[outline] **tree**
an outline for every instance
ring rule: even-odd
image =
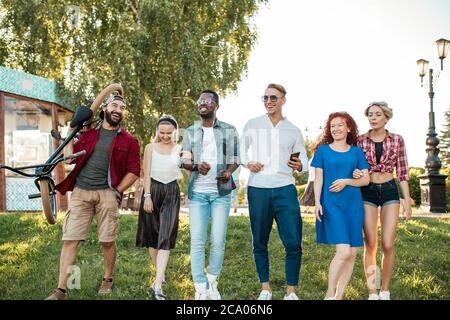
[[[445,113],[445,118],[444,129],[440,131],[440,135],[439,138],[440,142],[439,146],[440,150],[439,157],[442,163],[442,168],[450,167],[450,106],[449,108]]]
[[[153,134],[157,118],[164,113],[170,113],[178,119],[181,128],[191,124],[196,117],[195,101],[202,89],[211,88],[223,95],[236,90],[238,84],[247,69],[249,55],[257,37],[251,19],[256,13],[260,4],[267,3],[267,0],[218,0],[212,1],[190,0],[74,0],[32,0],[28,1],[2,0],[0,6],[0,62],[6,66],[56,80],[63,89],[74,93],[70,101],[76,105],[94,96],[105,86],[113,82],[123,83],[128,109],[127,128],[146,143]]]
[[[295,184],[297,186],[303,185],[307,183],[309,174],[308,172],[304,172],[300,173],[295,172],[294,174]],[[310,140],[307,136],[304,141],[304,143],[308,159],[311,159],[312,155],[312,148],[314,144],[314,141]]]

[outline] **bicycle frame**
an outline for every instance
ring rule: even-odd
[[[76,135],[81,129],[84,125],[78,125],[71,133],[63,142],[52,154],[44,164],[33,165],[13,168],[8,166],[0,165],[0,169],[6,169],[24,176],[37,178],[50,175],[51,171],[58,165],[58,163],[64,160],[63,154],[59,155],[59,154]],[[31,169],[36,167],[35,174],[26,173],[21,170]]]
[[[119,84],[111,84],[102,90],[89,108],[83,107],[78,108],[76,113],[70,125],[74,129],[70,133],[57,149],[53,152],[44,164],[33,165],[14,168],[0,164],[0,169],[6,169],[26,177],[36,178],[34,182],[40,193],[29,195],[28,198],[31,199],[41,197],[44,213],[49,223],[53,225],[56,221],[57,208],[56,207],[56,194],[55,185],[51,173],[59,162],[69,159],[73,159],[87,152],[83,150],[75,154],[64,157],[64,155],[60,154],[70,141],[72,141],[82,128],[92,123],[85,124],[100,106],[103,100],[110,94],[114,92],[119,92],[123,97],[123,87]],[[23,172],[23,170],[35,168],[34,174]]]

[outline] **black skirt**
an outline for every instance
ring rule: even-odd
[[[178,230],[180,205],[180,190],[176,180],[167,184],[162,183],[152,179],[151,182],[151,196],[153,204],[153,213],[148,213],[143,210],[144,202],[143,191],[139,210],[138,227],[136,238],[136,247],[142,247],[169,250],[175,247]]]
[[[301,205],[304,206],[315,206],[314,189],[314,183],[315,182],[312,181],[308,182],[307,186],[300,200]]]

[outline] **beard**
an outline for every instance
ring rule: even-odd
[[[115,113],[118,117],[118,120],[113,119],[112,116],[112,112],[107,112],[109,111],[105,110],[105,119],[107,122],[109,124],[114,127],[115,127],[119,126],[122,121],[122,115]]]
[[[215,114],[215,110],[212,110],[206,113],[204,113],[202,114],[199,110],[198,112],[201,118],[207,120],[207,119],[211,119],[213,118]]]

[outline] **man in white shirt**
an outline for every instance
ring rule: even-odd
[[[302,224],[297,192],[294,183],[293,171],[306,171],[308,167],[308,160],[301,130],[286,119],[282,114],[282,108],[286,101],[286,91],[284,87],[278,84],[269,84],[262,98],[267,113],[260,117],[249,120],[244,128],[241,140],[241,163],[251,171],[248,183],[248,197],[250,218],[253,240],[253,255],[262,289],[257,300],[271,300],[272,296],[269,280],[268,242],[274,219],[276,220],[279,234],[285,248],[286,254],[285,266],[287,287],[287,292],[283,299],[288,300],[298,300],[295,290],[298,285],[302,251],[301,247],[302,235]]]

